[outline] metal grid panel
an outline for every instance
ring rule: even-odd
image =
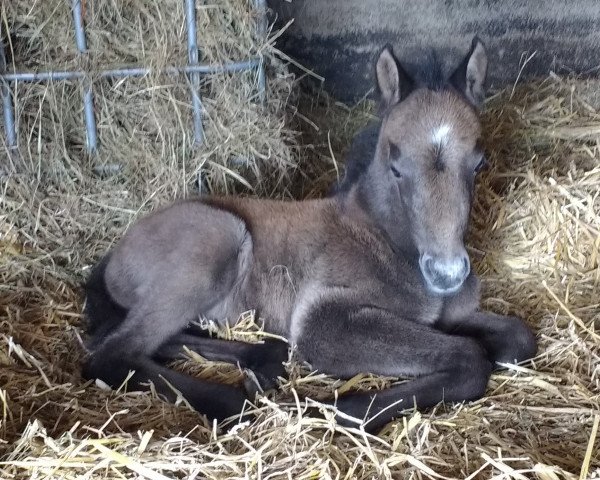
[[[84,86],[83,102],[86,133],[86,147],[89,154],[96,153],[98,145],[96,121],[94,112],[93,81],[88,72],[80,71],[17,72],[12,73],[8,72],[4,45],[0,41],[0,93],[2,98],[6,143],[10,151],[17,151],[17,138],[16,127],[10,82],[39,82],[69,80],[80,80]],[[202,103],[199,91],[200,79],[201,74],[209,74],[231,72],[238,72],[256,69],[258,78],[259,98],[264,101],[266,85],[263,59],[258,57],[238,62],[233,62],[220,65],[203,64],[199,63],[199,49],[197,43],[197,37],[195,0],[184,0],[187,32],[188,64],[180,67],[169,67],[159,71],[170,74],[177,73],[187,74],[190,81],[193,121],[194,144],[198,146],[203,143],[204,135],[202,120]],[[72,0],[72,10],[76,44],[81,56],[87,55],[87,47],[81,0]],[[98,78],[134,77],[147,75],[154,70],[144,67],[129,67],[95,72]],[[266,0],[252,0],[259,15],[257,30],[262,39],[267,33]]]

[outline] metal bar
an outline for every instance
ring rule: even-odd
[[[90,72],[90,77],[96,75],[101,78],[128,77],[137,77],[147,75],[153,73],[161,73],[170,75],[195,73],[202,74],[214,74],[245,71],[255,68],[260,64],[260,59],[257,58],[246,61],[236,62],[220,65],[199,64],[194,66],[172,67],[168,67],[161,69],[154,69],[146,67],[126,67],[118,69],[102,70],[96,73]],[[28,72],[0,74],[0,79],[7,81],[19,81],[30,82],[53,81],[76,79],[81,79],[86,77],[86,73],[82,71],[51,71],[49,72]]]
[[[10,88],[7,82],[1,79],[1,84],[0,88],[1,92],[3,107],[3,115],[5,127],[8,148],[11,150],[17,148],[17,142],[15,120]],[[3,74],[7,69],[6,57],[3,43],[0,39],[0,74]]]
[[[155,71],[157,72],[172,75],[184,73],[189,74],[195,73],[202,74],[213,74],[239,72],[256,68],[260,60],[256,58],[244,61],[232,62],[221,65],[201,64],[178,67],[168,67]],[[135,67],[131,68],[125,68],[121,69],[107,70],[100,72],[100,77],[123,76],[140,76],[149,74],[156,70],[144,67],[140,68]]]
[[[194,143],[197,147],[202,144],[204,140],[204,134],[202,122],[202,105],[199,92],[200,78],[196,72],[190,74],[190,78],[192,99],[194,138]],[[185,10],[187,29],[188,60],[190,66],[194,66],[198,65],[198,53],[196,19],[195,0],[185,0]]]
[[[259,16],[257,23],[257,32],[261,40],[266,39],[267,31],[267,9],[266,0],[255,0],[256,9]],[[257,69],[259,92],[259,98],[263,105],[266,100],[266,79],[264,63],[264,59],[261,55]]]
[[[97,150],[97,130],[94,112],[94,104],[93,99],[92,84],[90,79],[86,77],[84,80],[84,106],[85,122],[87,138],[87,148],[89,153],[95,153]],[[78,50],[83,57],[87,52],[87,47],[82,12],[81,0],[72,0],[72,7],[75,32],[75,37]]]
[[[27,72],[19,73],[0,74],[0,78],[7,81],[14,81],[35,82],[59,80],[78,79],[85,77],[85,73],[81,72],[61,71],[56,72],[50,72],[28,73]]]

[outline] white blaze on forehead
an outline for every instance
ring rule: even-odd
[[[432,143],[439,145],[442,145],[446,143],[451,129],[449,125],[443,124],[433,130],[431,138]]]

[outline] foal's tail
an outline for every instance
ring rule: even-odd
[[[90,275],[85,285],[86,302],[85,303],[84,314],[87,324],[87,332],[89,337],[87,346],[92,350],[109,334],[122,323],[127,314],[127,310],[115,302],[110,295],[106,287],[105,278],[105,271],[110,258],[110,254],[106,254],[92,270]]]

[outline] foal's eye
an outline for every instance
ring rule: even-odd
[[[481,156],[481,158],[474,170],[474,173],[479,173],[487,164],[486,160],[484,156]]]
[[[397,160],[400,158],[401,154],[400,148],[395,144],[391,142],[389,144],[389,150],[390,160]],[[401,178],[401,174],[396,167],[392,164],[390,168],[393,174],[396,178]]]

